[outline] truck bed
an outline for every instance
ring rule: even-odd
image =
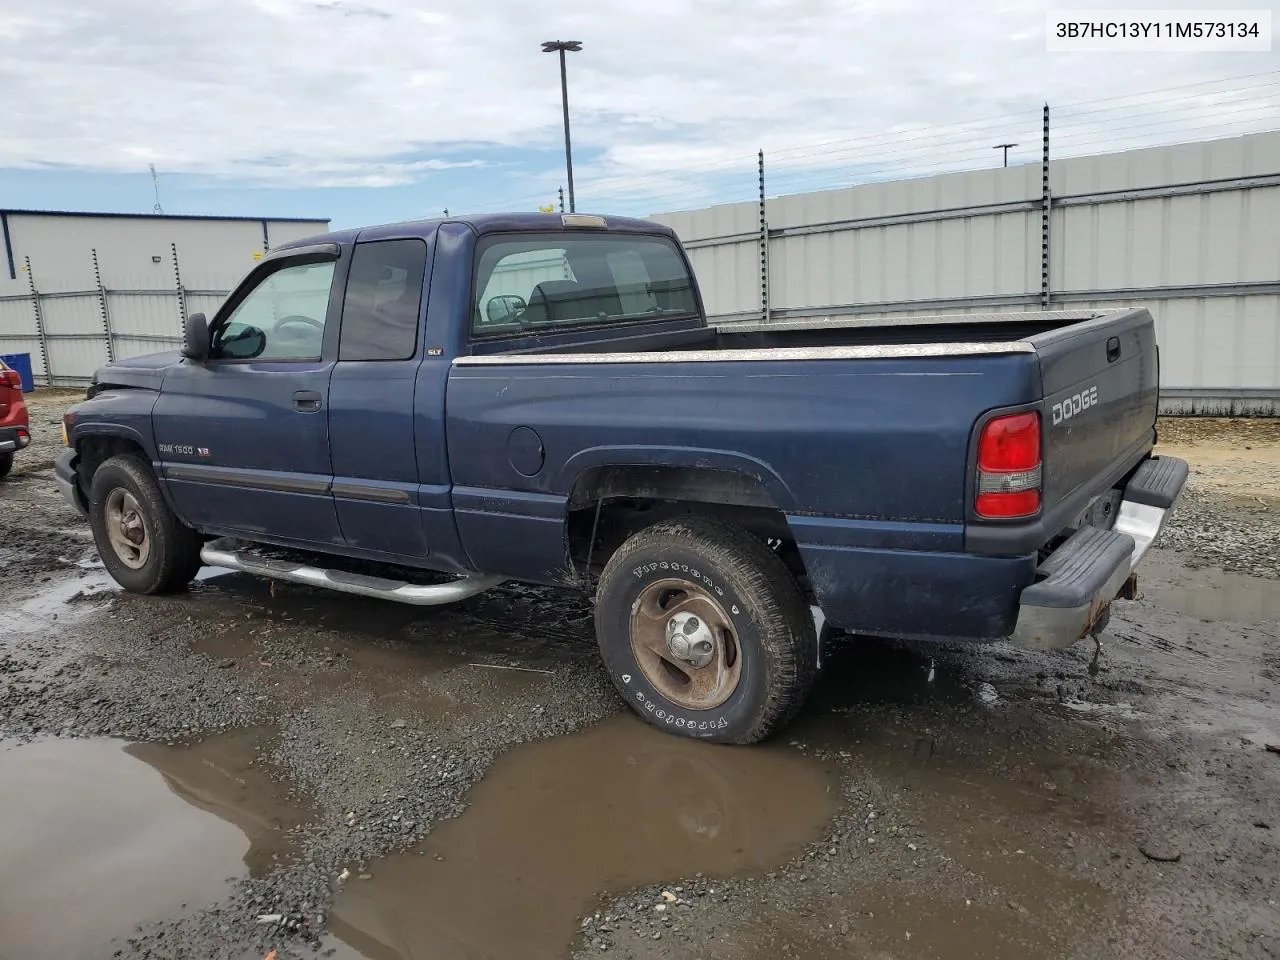
[[[839,319],[812,317],[761,322],[736,322],[704,328],[699,320],[676,320],[658,327],[646,323],[643,329],[628,327],[594,331],[590,338],[547,330],[538,336],[508,344],[477,344],[476,354],[537,355],[569,353],[650,353],[686,351],[875,346],[911,344],[928,345],[1024,341],[1119,312],[1066,310],[971,314],[957,314]]]
[[[767,323],[734,323],[717,327],[717,346],[724,349],[816,346],[881,345],[885,344],[1014,341],[1032,337],[1103,316],[1099,311],[1034,311],[1028,312],[833,319],[820,317],[780,320]]]
[[[504,503],[481,506],[479,512],[513,513],[510,487],[553,498],[572,495],[573,476],[602,456],[636,464],[713,466],[760,479],[801,540],[808,535],[836,550],[870,549],[859,578],[888,590],[894,577],[927,579],[920,571],[891,573],[891,558],[908,565],[922,547],[1028,562],[1075,527],[1137,468],[1153,447],[1159,376],[1153,322],[1147,310],[914,318],[871,323],[806,321],[705,329],[632,330],[585,347],[544,336],[518,350],[459,357],[449,378],[450,460],[459,487],[486,487],[503,477]],[[1040,412],[1042,456],[1042,508],[1032,519],[990,520],[975,513],[977,438],[988,418],[1019,411]],[[515,425],[528,426],[540,436],[551,469],[531,480],[510,476],[506,450]],[[466,503],[457,508],[460,528],[474,520]],[[506,519],[491,535],[510,537]],[[882,632],[897,632],[888,624],[866,624]],[[891,545],[906,552],[876,553]]]

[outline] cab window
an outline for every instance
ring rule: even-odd
[[[426,257],[426,243],[419,238],[359,243],[355,247],[345,293],[339,349],[339,361],[382,361],[411,359],[415,354],[419,324]]]
[[[218,322],[212,332],[210,360],[318,360],[321,355],[329,299],[336,263],[331,261],[316,263],[294,264],[271,273],[245,296],[226,319]]]
[[[472,312],[472,336],[492,337],[579,326],[595,326],[698,315],[698,309],[691,276],[674,243],[667,238],[617,235],[575,236],[558,234],[495,238],[482,243],[475,282],[476,297]]]

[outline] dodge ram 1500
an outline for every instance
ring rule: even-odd
[[[645,720],[680,735],[739,743],[763,739],[798,711],[817,673],[822,625],[859,634],[1065,648],[1099,627],[1157,533],[1188,473],[1184,461],[1154,456],[1159,356],[1147,311],[1004,314],[716,328],[708,325],[689,262],[671,229],[645,221],[580,215],[513,214],[425,221],[339,232],[275,248],[257,264],[212,318],[187,317],[182,351],[123,360],[102,367],[87,398],[66,413],[67,447],[57,460],[58,485],[88,517],[107,570],[127,590],[146,594],[182,589],[205,563],[343,591],[426,605],[461,600],[507,579],[593,590],[597,638],[606,668],[626,701]]]

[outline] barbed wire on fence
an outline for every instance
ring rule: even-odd
[[[1042,111],[1036,108],[933,125],[906,126],[888,130],[863,130],[845,137],[764,147],[769,197],[842,188],[863,183],[902,179],[1000,166],[1001,154],[992,148],[1005,142],[1021,145],[1010,157],[1010,166],[1040,162]],[[1053,160],[1280,130],[1280,71],[1269,71],[1134,93],[1051,105],[1051,139]],[[671,163],[660,158],[681,146],[615,148],[598,159],[575,166],[580,209],[639,215],[756,200],[756,146],[712,147],[702,144],[692,149],[718,154],[713,158]],[[528,180],[529,190],[521,195],[498,197],[474,207],[475,212],[536,208],[554,194],[563,176],[557,168]]]

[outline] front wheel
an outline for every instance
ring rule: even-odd
[[[170,510],[147,463],[135,455],[117,455],[107,460],[94,472],[90,486],[89,517],[98,551],[108,572],[125,589],[133,593],[158,594],[180,589],[192,580],[202,565],[200,558],[201,539],[196,531],[184,525]]]
[[[647,722],[678,735],[739,744],[761,741],[790,721],[806,699],[817,670],[817,643],[809,608],[791,572],[763,542],[740,528],[715,520],[689,519],[661,522],[634,535],[612,556],[599,581],[595,617],[598,641],[607,670],[628,704]]]

